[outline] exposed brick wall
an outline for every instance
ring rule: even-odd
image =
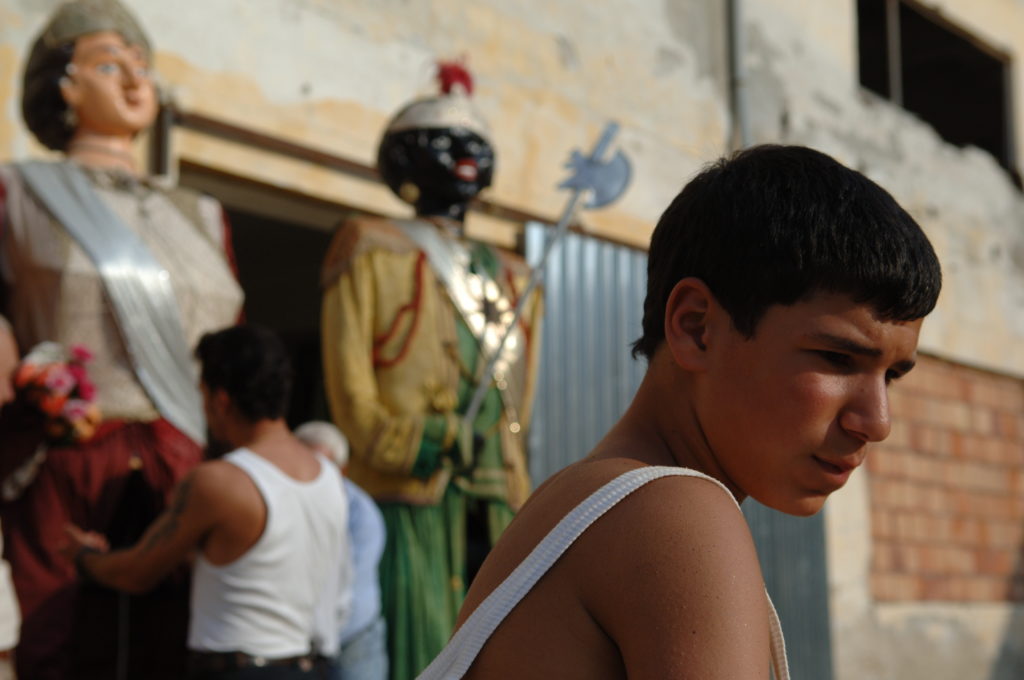
[[[875,599],[887,601],[1024,601],[1024,382],[928,357],[921,357],[914,371],[890,389],[893,426],[890,438],[870,451],[867,462],[872,524],[871,587]]]

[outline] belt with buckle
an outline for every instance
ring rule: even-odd
[[[315,665],[315,657],[311,654],[281,658],[270,658],[238,651],[228,652],[200,651],[190,650],[188,661],[189,669],[194,672],[224,672],[248,668],[265,667],[290,667],[305,671],[311,671]]]

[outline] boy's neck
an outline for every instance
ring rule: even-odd
[[[700,471],[722,482],[740,503],[745,497],[722,469],[702,430],[693,400],[692,380],[663,355],[655,356],[628,410],[599,446],[595,457],[629,457],[646,464],[685,467]]]

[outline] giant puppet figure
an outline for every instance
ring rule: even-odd
[[[539,350],[540,294],[526,301],[524,314],[506,343],[492,375],[482,375],[530,274],[520,257],[464,238],[463,223],[468,202],[491,183],[494,155],[485,123],[469,101],[472,84],[463,68],[449,63],[440,67],[442,95],[413,102],[392,118],[379,147],[378,168],[389,187],[417,209],[415,220],[358,218],[341,224],[324,265],[323,334],[325,380],[333,416],[351,442],[350,476],[379,501],[389,533],[381,568],[383,608],[387,622],[393,679],[413,678],[444,646],[475,569],[529,492],[524,443]],[[479,382],[492,385],[472,425],[462,417]]]
[[[147,595],[129,598],[77,580],[74,568],[58,556],[67,522],[98,531],[115,544],[131,544],[165,504],[172,488],[201,458],[206,431],[190,349],[203,333],[235,322],[243,296],[233,275],[223,211],[214,200],[140,176],[131,153],[133,138],[153,123],[158,104],[150,69],[150,45],[135,19],[115,0],[79,0],[61,5],[32,45],[24,73],[22,111],[28,126],[43,145],[65,154],[62,161],[16,163],[0,167],[0,310],[9,319],[22,350],[50,340],[62,346],[82,345],[95,356],[89,366],[103,420],[94,433],[54,441],[26,436],[27,420],[7,413],[0,434],[4,540],[23,614],[22,640],[16,655],[21,676],[28,678],[178,678],[184,674],[188,594],[187,571]]]

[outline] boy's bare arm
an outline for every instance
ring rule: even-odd
[[[221,519],[230,495],[232,470],[226,468],[229,464],[218,461],[201,465],[184,478],[176,489],[169,507],[154,521],[135,545],[129,548],[101,554],[88,550],[97,548],[101,538],[91,532],[85,532],[73,526],[67,527],[71,543],[64,552],[78,563],[87,575],[98,582],[116,589],[134,593],[145,592],[154,586],[175,567],[187,558]]]
[[[619,648],[629,678],[657,680],[765,680],[770,665],[768,606],[755,548],[744,517],[721,489],[703,479],[669,478],[652,482],[595,525],[608,540],[614,537],[615,551],[593,562],[607,567],[593,571],[584,591],[590,612]],[[588,549],[598,548],[600,541],[593,541]]]

